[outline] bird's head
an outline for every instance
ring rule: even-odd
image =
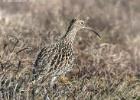
[[[88,30],[93,32],[100,38],[101,38],[98,32],[97,32],[92,28],[88,26],[86,22],[88,20],[83,21],[85,20],[78,19],[74,19],[71,21],[72,23],[73,28],[77,28],[75,29],[79,30],[83,29]]]

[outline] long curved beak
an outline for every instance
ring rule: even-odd
[[[83,28],[93,32],[101,39],[101,37],[98,32],[97,33],[94,29],[93,31],[93,28],[89,27],[85,27]]]

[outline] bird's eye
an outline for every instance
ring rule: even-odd
[[[84,23],[85,22],[81,22],[79,23],[83,25]]]

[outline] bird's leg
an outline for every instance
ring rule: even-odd
[[[58,82],[62,84],[63,85],[68,85],[72,83],[68,80],[70,79],[64,75],[59,75],[61,76],[55,76],[51,79],[50,83],[50,87],[53,88]]]
[[[54,76],[51,80],[50,82],[50,86],[52,89],[55,84],[58,76]]]
[[[65,86],[65,89],[69,91],[72,91],[70,89],[72,86],[72,84],[69,78],[70,77],[68,77],[63,74],[63,75],[60,76],[58,81],[62,84],[61,85]]]
[[[64,75],[60,75],[59,79],[58,80],[59,82],[65,85],[71,84],[70,83],[69,78]]]
[[[48,95],[47,89],[45,87],[44,89],[45,95],[44,96],[44,100],[50,100],[49,96]]]

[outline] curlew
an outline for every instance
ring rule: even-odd
[[[36,59],[34,67],[34,74],[40,73],[41,71],[45,71],[47,73],[51,73],[52,79],[52,83],[56,80],[58,76],[63,75],[64,75],[68,72],[72,70],[74,63],[74,58],[75,60],[73,45],[76,34],[79,30],[84,29],[94,32],[99,38],[100,36],[100,35],[90,27],[85,24],[87,23],[83,20],[79,19],[72,19],[68,28],[64,36],[57,42],[49,46],[43,48],[39,53]]]

